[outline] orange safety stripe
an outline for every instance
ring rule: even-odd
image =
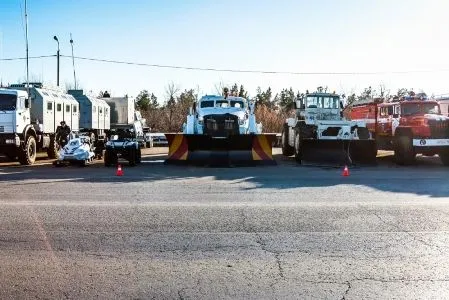
[[[173,138],[172,136],[171,142],[169,138],[169,151],[168,158],[174,160],[186,160],[188,155],[188,146],[187,139],[181,134],[175,134]]]
[[[272,155],[272,151],[271,144],[268,139],[267,136],[263,135],[258,135],[253,138],[253,144],[252,148],[253,160],[273,160]]]

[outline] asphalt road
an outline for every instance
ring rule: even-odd
[[[115,177],[115,169],[101,166],[54,168],[50,164],[31,167],[0,166],[0,298],[136,299],[444,299],[449,297],[449,169],[442,166],[436,158],[420,158],[417,165],[412,167],[396,167],[388,157],[379,158],[379,165],[350,169],[350,177],[342,177],[340,169],[297,166],[293,160],[277,157],[279,165],[274,167],[228,168],[204,168],[167,166],[160,164],[164,156],[152,154],[140,166],[131,168],[124,165],[124,177]]]

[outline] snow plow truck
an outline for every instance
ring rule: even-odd
[[[375,141],[368,129],[365,120],[350,121],[343,117],[343,105],[340,96],[334,93],[323,92],[323,88],[319,87],[316,92],[311,93],[307,93],[295,101],[296,117],[287,119],[283,127],[281,142],[283,156],[294,156],[297,162],[303,164],[319,164],[336,166],[363,163],[374,163],[376,158],[377,152]]]
[[[165,164],[184,164],[218,166],[242,166],[263,164],[267,165],[276,164],[272,154],[272,145],[276,137],[276,134],[262,134],[262,123],[257,123],[254,112],[255,108],[255,103],[243,97],[229,96],[225,90],[224,95],[206,95],[194,103],[190,109],[187,119],[182,128],[182,133],[165,134],[168,140],[169,152]]]

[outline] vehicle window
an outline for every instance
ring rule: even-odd
[[[62,110],[62,104],[58,103],[57,106],[57,112],[63,111]]]
[[[53,103],[51,102],[47,102],[47,110],[50,111],[51,111],[53,107]]]
[[[77,106],[75,105],[74,104],[72,110],[75,114],[77,111]]]
[[[66,112],[70,112],[70,105],[66,105]]]
[[[99,113],[102,114],[102,109],[103,108],[99,107]]]
[[[312,96],[308,96],[306,99],[306,107],[309,108],[320,108],[322,107],[321,102],[319,98],[320,97]]]
[[[242,108],[244,107],[244,102],[240,100],[236,101],[238,100],[232,100],[231,103],[231,107],[235,107]]]
[[[4,94],[0,94],[0,111],[16,110],[17,95]]]
[[[200,106],[202,108],[214,107],[214,101],[201,101]]]
[[[218,100],[217,102],[216,100],[215,107],[220,107],[224,108],[225,107],[229,107],[229,102],[226,100]]]
[[[323,97],[323,108],[336,109],[340,108],[339,107],[339,101],[338,97]]]

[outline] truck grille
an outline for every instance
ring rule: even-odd
[[[449,121],[429,120],[428,119],[429,128],[430,126],[431,136],[433,138],[449,138]]]
[[[230,114],[226,114],[224,115],[210,115],[204,117],[204,132],[205,134],[217,137],[225,137],[231,135],[239,135],[239,128],[238,117],[234,115]]]
[[[11,124],[4,122],[0,122],[0,133],[13,133],[14,131],[13,126]]]

